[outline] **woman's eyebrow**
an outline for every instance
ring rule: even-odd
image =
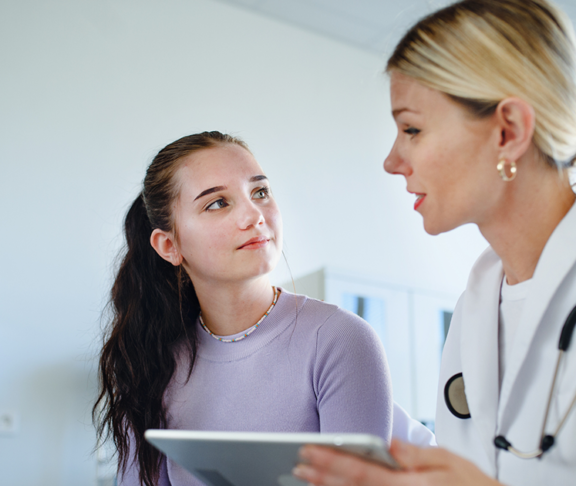
[[[195,201],[204,196],[215,192],[222,191],[227,189],[227,186],[217,186],[210,188],[203,191],[193,200]]]
[[[262,180],[268,180],[268,178],[264,175],[257,175],[250,178],[250,182],[254,182]]]
[[[393,118],[396,119],[398,115],[399,115],[404,112],[408,112],[416,114],[419,114],[419,112],[415,110],[405,107],[403,108],[401,108],[393,110],[392,113]]]

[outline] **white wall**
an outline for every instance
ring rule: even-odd
[[[284,214],[286,253],[295,277],[327,265],[368,272],[389,280],[418,287],[457,292],[463,288],[470,265],[486,244],[472,227],[432,239],[423,232],[420,217],[411,210],[413,198],[405,193],[404,180],[384,175],[381,164],[396,134],[389,113],[386,80],[381,74],[385,59],[212,0],[17,1],[0,4],[0,224],[0,410],[15,410],[20,416],[20,430],[14,437],[0,437],[0,483],[12,486],[90,485],[94,479],[95,461],[90,452],[95,442],[89,415],[95,388],[94,367],[100,314],[110,284],[114,256],[119,248],[122,216],[137,192],[146,166],[159,148],[183,135],[207,129],[226,130],[245,138],[268,173]],[[276,282],[286,281],[289,273],[283,264],[273,275]]]

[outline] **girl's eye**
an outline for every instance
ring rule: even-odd
[[[225,201],[224,199],[218,199],[218,200],[212,203],[207,207],[206,206],[206,211],[211,211],[224,208],[228,205]]]
[[[413,127],[410,127],[406,129],[405,128],[404,133],[408,134],[412,136],[416,135],[421,132],[420,131],[420,130]]]
[[[257,190],[254,194],[254,198],[259,199],[266,199],[269,195],[269,188],[265,187]]]

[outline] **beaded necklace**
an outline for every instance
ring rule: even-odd
[[[274,297],[272,303],[264,315],[260,318],[258,322],[248,329],[244,334],[237,338],[233,339],[227,339],[220,337],[216,335],[204,324],[201,312],[199,315],[199,321],[204,330],[215,339],[222,342],[230,343],[239,341],[245,338],[257,329],[262,322],[270,313],[274,307],[277,301],[280,292],[277,287],[273,287],[274,291]]]

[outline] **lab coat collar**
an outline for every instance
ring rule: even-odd
[[[492,249],[488,248],[478,259],[471,272],[463,302],[463,316],[461,340],[461,350],[462,368],[467,400],[472,420],[481,439],[488,456],[494,460],[495,452],[493,441],[495,434],[498,409],[499,383],[499,367],[498,354],[494,355],[494,349],[498,350],[498,325],[500,288],[503,276],[502,261]]]
[[[525,302],[520,324],[517,331],[511,355],[507,365],[500,396],[500,408],[497,420],[501,421],[515,383],[522,368],[536,332],[549,305],[560,285],[576,261],[576,205],[575,203],[553,232],[545,246],[536,267],[530,289]]]

